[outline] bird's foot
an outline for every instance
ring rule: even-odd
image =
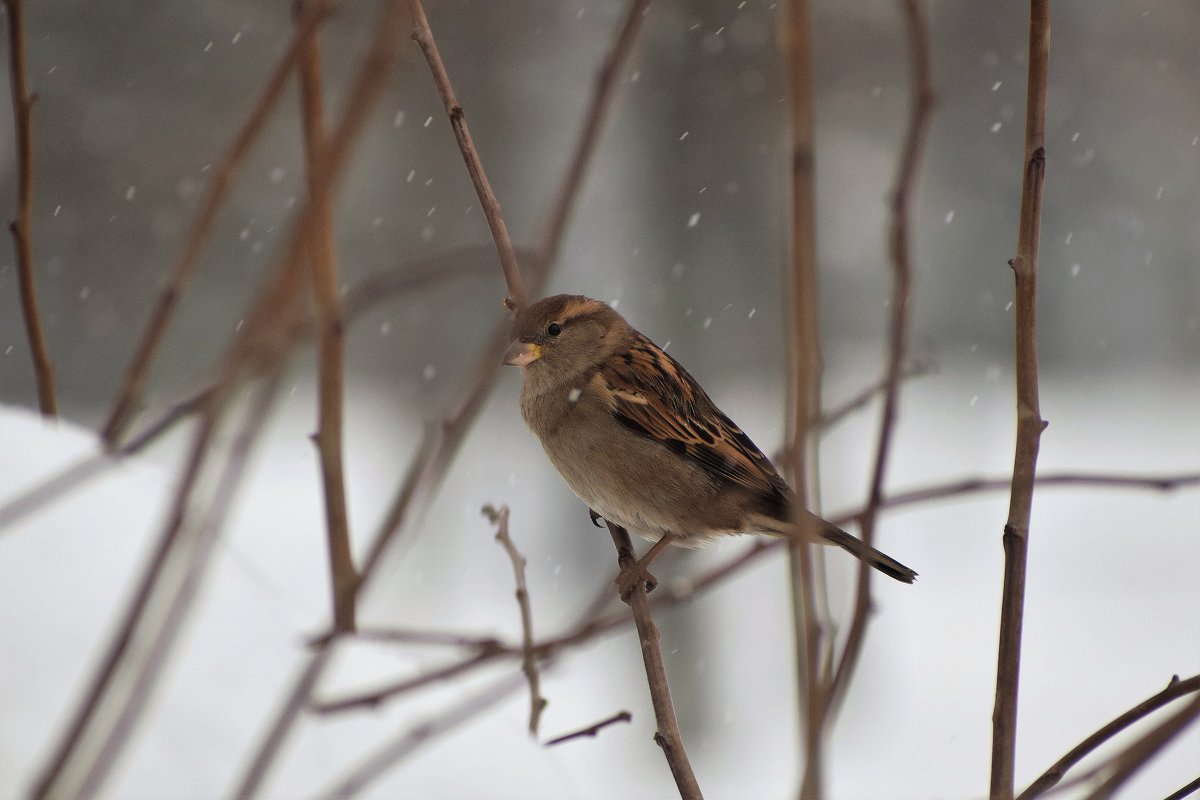
[[[593,525],[600,528],[606,527],[601,524],[602,515],[598,514],[597,512],[590,508],[589,507],[588,511],[590,519]]]
[[[622,600],[628,604],[630,597],[639,584],[643,585],[647,594],[651,592],[657,587],[658,582],[654,575],[639,561],[622,568],[614,582],[618,588],[619,594]]]

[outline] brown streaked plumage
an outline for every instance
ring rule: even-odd
[[[570,488],[597,514],[645,538],[695,547],[724,534],[747,533],[793,535],[792,491],[768,459],[741,429],[721,412],[687,371],[674,359],[632,327],[609,305],[583,296],[557,295],[540,300],[520,313],[506,363],[522,367],[524,382],[520,405],[525,420]],[[885,554],[865,546],[853,536],[814,516],[822,536],[897,580],[912,583],[917,573]]]

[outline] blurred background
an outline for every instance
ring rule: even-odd
[[[254,102],[290,34],[290,3],[280,0],[30,3],[26,26],[36,154],[33,241],[39,296],[65,422],[40,424],[10,246],[0,248],[0,503],[97,448],[94,438],[215,166]],[[1200,464],[1200,168],[1200,11],[1193,2],[1058,2],[1054,3],[1039,303],[1044,472],[1086,469],[1124,474],[1194,472]],[[550,287],[605,299],[678,358],[767,452],[783,441],[789,151],[779,7],[765,0],[654,0],[626,69]],[[935,371],[906,385],[888,487],[896,491],[966,476],[1003,476],[1012,462],[1012,273],[1024,122],[1026,7],[958,0],[929,4],[938,97],[914,210],[916,284],[912,354]],[[348,338],[347,457],[352,535],[360,554],[415,450],[423,424],[445,412],[501,311],[503,284],[482,214],[420,52],[408,43],[337,198],[338,254],[345,286],[450,251],[473,272],[384,303],[354,323]],[[141,731],[106,789],[114,796],[227,794],[328,611],[319,474],[308,436],[315,426],[314,352],[307,347],[293,357],[281,401],[240,495],[203,597]],[[1170,494],[1058,489],[1038,493],[1031,542],[1017,771],[1022,786],[1095,728],[1180,675],[1200,672],[1200,499],[1195,491]],[[915,587],[881,584],[858,679],[831,739],[831,797],[965,797],[986,795],[1005,497],[998,493],[886,514],[878,544],[922,574]],[[511,506],[513,537],[527,557],[536,632],[559,632],[615,572],[611,544],[555,474],[517,413],[518,374],[507,371],[427,514],[392,551],[361,612],[366,622],[519,637],[510,567],[478,509],[487,502]],[[21,791],[74,706],[159,527],[187,437],[181,432],[67,499],[0,532],[0,792]],[[885,245],[886,203],[907,114],[909,70],[898,3],[813,3],[819,270],[826,404],[833,406],[880,379],[890,278]],[[611,0],[430,0],[428,16],[515,242],[535,245],[577,136],[596,72],[627,7]],[[545,734],[571,731],[627,707],[634,723],[549,751],[528,740],[522,691],[398,765],[368,793],[410,797],[667,797],[675,791],[658,749],[635,636],[623,633],[566,657],[546,676]],[[786,565],[778,555],[660,620],[677,707],[697,776],[709,797],[791,797],[800,771]],[[147,405],[160,409],[200,385],[230,341],[279,246],[304,185],[297,90],[291,90],[246,164],[156,361]],[[369,711],[305,722],[267,788],[280,797],[318,792],[374,747],[476,687],[468,680]],[[822,444],[822,508],[833,515],[864,502],[876,422],[871,408],[831,431]],[[318,695],[328,697],[448,662],[454,652],[376,644],[345,648]],[[368,38],[377,3],[344,3],[322,31],[331,111]],[[1161,797],[1195,777],[1200,738],[1194,730],[1151,766],[1128,796]],[[8,104],[0,117],[0,213],[12,215],[16,173]],[[664,583],[735,554],[748,542],[732,541],[660,565]],[[830,554],[833,614],[848,621],[853,566]]]

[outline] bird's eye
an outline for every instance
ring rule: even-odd
[[[557,322],[553,322],[548,325],[547,330],[547,334],[552,337],[556,337],[560,334],[562,330],[562,326]]]

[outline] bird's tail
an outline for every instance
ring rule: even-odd
[[[821,536],[826,543],[838,546],[858,558],[866,560],[869,565],[892,578],[905,583],[912,584],[917,576],[916,572],[890,556],[872,547],[868,548],[861,540],[814,515],[808,515],[818,527]],[[753,529],[766,533],[785,536],[800,536],[792,522],[782,522],[776,518],[763,516],[753,520]]]
[[[822,535],[826,541],[842,548],[858,558],[867,560],[869,565],[892,578],[905,583],[912,584],[917,576],[916,572],[888,555],[872,547],[868,548],[862,541],[842,530],[832,526],[828,526],[822,531]]]

